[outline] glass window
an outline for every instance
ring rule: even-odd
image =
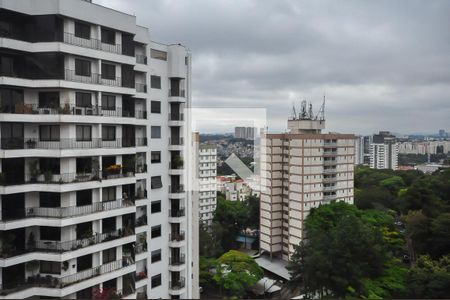
[[[116,127],[114,126],[102,126],[102,140],[105,141],[114,141],[116,138]]]
[[[87,60],[79,59],[75,59],[75,75],[82,76],[91,76],[91,62]]]
[[[151,288],[154,288],[160,286],[162,281],[161,278],[161,274],[157,274],[159,275],[152,276],[151,279]]]
[[[60,141],[60,129],[59,125],[40,125],[39,128],[39,133],[40,141]]]
[[[109,248],[111,249],[104,250],[103,253],[103,264],[105,264],[116,260],[116,248]]]
[[[0,58],[0,75],[9,76],[14,75],[14,59],[11,57],[3,56],[1,57]]]
[[[151,212],[152,214],[161,212],[161,201],[159,200],[160,201],[155,201],[151,202]]]
[[[92,94],[90,93],[76,92],[76,106],[79,107],[92,107]]]
[[[61,195],[60,193],[40,192],[39,195],[39,206],[48,208],[61,207]]]
[[[161,163],[161,152],[159,151],[151,151],[151,163]]]
[[[76,128],[76,140],[79,141],[91,141],[92,139],[92,133],[91,126],[87,125],[77,125]]]
[[[155,226],[151,228],[151,239],[156,238],[161,236],[161,225],[157,225],[159,226]]]
[[[161,138],[161,127],[159,126],[151,126],[151,138],[152,138],[156,139]]]
[[[116,187],[112,186],[114,187],[107,187],[102,189],[102,200],[103,202],[114,201],[116,200]]]
[[[159,113],[157,114],[161,113],[161,102],[159,101],[151,101],[151,113]]]
[[[102,94],[102,109],[105,110],[115,110],[116,108],[116,96],[112,95]]]
[[[61,237],[61,228],[59,227],[49,227],[41,226],[40,229],[40,239],[43,240],[56,241],[60,241]]]
[[[151,75],[151,88],[160,89],[161,89],[161,77],[159,76]]]
[[[91,29],[89,24],[79,22],[75,22],[75,36],[78,37],[85,39],[90,39],[91,37]]]
[[[39,166],[41,173],[50,172],[53,174],[60,174],[60,161],[59,159],[51,158],[39,158]]]
[[[167,52],[162,51],[154,49],[151,49],[151,58],[156,59],[162,60],[166,61],[167,59]]]
[[[60,100],[59,97],[59,92],[40,92],[39,95],[39,108],[55,108],[59,107]]]
[[[162,188],[162,185],[161,176],[154,176],[152,177],[151,178],[151,189],[157,189]]]
[[[155,263],[156,262],[161,261],[161,249],[153,251],[151,253],[151,263]]]
[[[116,35],[114,31],[109,29],[103,28],[101,28],[101,39],[102,43],[111,44],[111,45],[115,45]]]
[[[51,274],[61,274],[61,263],[59,262],[44,261],[40,261],[40,273]]]
[[[111,64],[102,63],[101,70],[102,68],[102,77],[103,79],[114,80],[116,79],[116,66]]]

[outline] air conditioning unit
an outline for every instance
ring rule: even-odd
[[[80,108],[75,108],[75,114],[78,115],[82,115],[82,109]]]
[[[87,115],[93,115],[93,109],[91,108],[86,108],[85,113]]]

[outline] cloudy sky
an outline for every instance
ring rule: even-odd
[[[273,132],[284,130],[294,102],[298,105],[304,98],[319,107],[325,92],[327,99],[326,117],[328,130],[368,134],[380,130],[389,130],[400,133],[435,132],[442,127],[450,132],[450,0],[397,1],[245,0],[93,0],[97,3],[136,15],[139,24],[149,27],[154,40],[166,43],[181,43],[189,47],[193,54],[193,99],[195,107],[249,107],[266,108],[269,130]]]

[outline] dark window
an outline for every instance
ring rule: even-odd
[[[40,92],[39,95],[39,108],[55,108],[59,107],[59,92]]]
[[[104,79],[115,80],[116,78],[116,66],[114,65],[102,63],[101,70],[102,68],[102,78]]]
[[[92,139],[92,133],[91,126],[87,125],[77,125],[76,128],[76,140],[79,141],[91,141]]]
[[[114,126],[102,126],[102,140],[105,141],[114,141],[116,138],[116,127]]]
[[[15,112],[17,108],[21,109],[19,108],[23,107],[24,99],[24,95],[23,90],[9,89],[10,88],[5,89],[1,88],[3,89],[0,89],[0,111],[3,112]]]
[[[43,240],[56,241],[60,241],[61,237],[61,228],[57,227],[40,227],[40,239]]]
[[[92,94],[90,93],[76,92],[76,106],[79,107],[92,107]]]
[[[156,59],[162,60],[166,61],[167,59],[167,52],[162,51],[154,49],[151,49],[150,54],[151,52],[151,58]]]
[[[110,233],[116,230],[116,218],[114,217],[110,217],[112,218],[107,218],[102,220],[102,225],[103,233]]]
[[[91,37],[91,30],[90,25],[86,24],[87,23],[75,22],[75,36],[78,37],[85,39],[90,39]]]
[[[59,125],[40,125],[39,128],[39,133],[40,141],[60,141],[60,129]]]
[[[161,249],[153,251],[151,253],[151,263],[155,263],[156,262],[161,261]]]
[[[151,163],[161,163],[161,152],[159,151],[151,151]]]
[[[153,276],[151,278],[151,288],[153,288],[157,287],[161,285],[161,274]]]
[[[59,262],[44,261],[40,261],[40,273],[51,274],[61,274],[61,263]]]
[[[116,108],[116,96],[112,95],[108,95],[102,94],[102,109],[105,110],[115,110]]]
[[[10,23],[6,20],[0,20],[0,36],[5,37],[9,37],[12,32],[12,24]]]
[[[151,101],[151,113],[159,113],[157,114],[161,113],[161,102],[159,101]]]
[[[102,200],[103,202],[114,201],[116,200],[116,187],[112,186],[114,187],[109,187],[103,188],[102,193]]]
[[[91,62],[87,60],[79,59],[75,59],[75,75],[82,76],[91,76]]]
[[[0,57],[0,73],[1,75],[10,76],[14,75],[14,59],[11,57],[4,56]]]
[[[87,173],[92,172],[92,158],[88,157],[77,157],[76,160],[76,171],[78,174],[83,173]]]
[[[112,30],[104,28],[102,28],[101,31],[101,39],[102,43],[111,44],[111,45],[115,45],[116,35],[116,33]]]
[[[103,251],[103,264],[105,264],[116,260],[116,248],[112,248]]]
[[[160,89],[161,89],[161,77],[159,76],[151,75],[151,88]]]
[[[152,177],[151,178],[151,189],[157,189],[162,188],[162,185],[161,176],[154,176]]]
[[[161,201],[153,201],[151,204],[151,212],[152,214],[161,212]]]
[[[58,193],[40,192],[39,197],[39,205],[40,207],[51,208],[59,207],[61,206],[60,195],[62,194]]]
[[[39,161],[39,165],[41,173],[50,172],[53,174],[59,174],[60,172],[60,161],[59,159],[51,158],[40,158]]]
[[[151,126],[151,138],[157,139],[161,138],[161,127],[159,126]]]
[[[161,226],[159,225],[157,226],[155,226],[151,228],[151,239],[156,238],[161,236]]]

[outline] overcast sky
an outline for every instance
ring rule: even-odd
[[[441,128],[450,131],[450,1],[405,1],[378,1],[220,0],[94,0],[94,2],[136,15],[139,24],[149,27],[154,40],[166,43],[181,43],[190,48],[193,54],[193,102],[195,107],[255,107],[267,109],[269,130],[273,132],[284,130],[294,102],[299,105],[302,99],[312,101],[317,110],[325,93],[327,98],[326,117],[328,131],[369,134],[379,130],[389,130],[401,133],[436,132]]]

